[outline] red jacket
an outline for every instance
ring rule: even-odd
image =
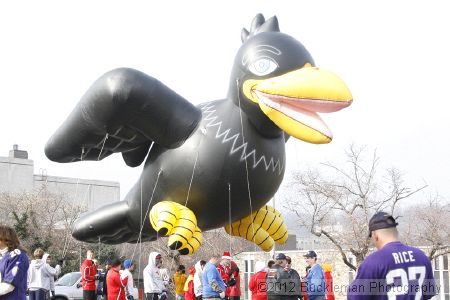
[[[97,273],[97,269],[96,267],[91,260],[87,259],[83,262],[83,263],[80,269],[81,277],[82,275],[82,286],[83,290],[96,290],[95,277]]]
[[[128,277],[123,277],[125,278],[121,279],[119,271],[113,268],[108,272],[106,282],[107,280],[107,299],[110,300],[124,300],[126,299],[126,295],[125,288],[128,282]]]
[[[217,267],[217,269],[221,277],[225,284],[226,283],[227,283],[229,279],[229,275],[228,274],[229,268],[222,265],[223,264],[218,264]]]
[[[308,296],[306,290],[307,290],[306,287],[306,280],[304,280],[302,279],[300,283],[301,287],[301,293],[303,297],[303,300],[308,300]],[[306,278],[308,276],[309,270],[308,268],[307,270],[304,278]]]
[[[230,278],[230,277],[228,274],[229,270],[230,270],[229,268],[222,265],[223,264],[218,264],[217,269],[222,279],[226,286],[228,282]],[[225,292],[225,296],[229,296],[229,289],[227,288]]]
[[[185,286],[184,291],[185,289],[184,298],[186,300],[195,300],[196,298],[194,291],[194,286],[193,275],[189,275],[189,276],[185,284]]]
[[[241,296],[240,281],[239,269],[234,261],[231,261],[231,270],[233,270],[233,272],[230,278],[234,277],[235,281],[236,279],[236,284],[232,286],[227,288],[226,293],[227,296]]]
[[[249,282],[248,288],[252,293],[252,300],[267,300],[266,287],[266,272],[264,271],[259,271],[251,276]]]
[[[334,300],[335,298],[333,288],[333,279],[331,273],[332,272],[324,272],[324,276],[326,287],[327,292],[326,295],[326,299],[329,300]]]
[[[306,283],[305,281],[301,281],[301,293],[303,297],[303,300],[308,300],[308,298],[306,290]]]

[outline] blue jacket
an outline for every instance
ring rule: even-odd
[[[323,271],[320,265],[316,264],[311,267],[311,268],[308,273],[306,285],[306,290],[308,297],[308,299],[313,300],[318,296],[322,296],[326,295],[326,288],[324,276]]]
[[[209,262],[205,266],[203,273],[202,280],[203,290],[202,294],[203,298],[214,297],[219,297],[220,292],[225,291],[226,287],[215,265]]]

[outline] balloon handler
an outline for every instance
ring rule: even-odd
[[[72,234],[77,240],[115,244],[126,242],[151,241],[162,235],[169,235],[168,246],[182,254],[191,254],[199,248],[202,242],[202,231],[224,226],[228,233],[252,241],[265,251],[269,251],[275,242],[284,243],[288,236],[286,227],[279,212],[265,204],[273,197],[283,179],[285,168],[285,144],[290,137],[317,144],[330,143],[332,133],[317,113],[330,113],[349,106],[352,102],[352,95],[344,82],[335,74],[316,67],[310,54],[300,42],[288,35],[281,33],[275,16],[267,20],[259,13],[253,20],[249,31],[243,29],[241,35],[242,44],[235,57],[226,98],[208,102],[195,106],[156,79],[134,69],[122,68],[109,71],[94,82],[65,121],[46,143],[45,153],[49,159],[61,163],[89,160],[100,160],[114,153],[120,152],[126,164],[131,167],[139,166],[145,161],[141,176],[124,200],[107,205],[78,219],[74,225]],[[199,81],[199,88],[212,79],[204,75],[204,82]]]

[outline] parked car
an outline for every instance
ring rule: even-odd
[[[55,295],[54,300],[83,300],[83,290],[81,286],[81,272],[72,272],[64,275],[58,279],[55,283]]]
[[[55,282],[55,295],[54,300],[83,300],[83,291],[81,283],[81,272],[72,272],[66,274],[59,278],[57,282]],[[137,291],[133,296],[135,299],[139,299]]]

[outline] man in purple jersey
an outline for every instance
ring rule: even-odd
[[[397,222],[392,216],[384,212],[378,212],[369,220],[369,236],[378,250],[367,257],[358,269],[356,278],[350,285],[348,289],[348,299],[397,299],[401,300],[408,299],[431,299],[436,293],[437,289],[435,285],[431,263],[428,257],[419,249],[405,245],[398,240]]]

